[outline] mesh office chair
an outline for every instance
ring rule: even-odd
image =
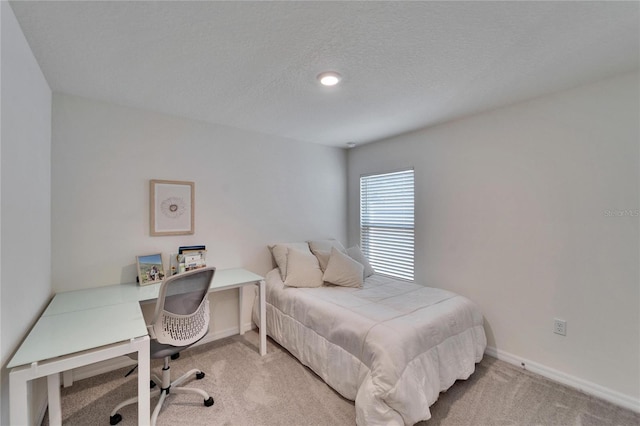
[[[153,373],[152,381],[161,388],[151,390],[151,397],[161,395],[151,417],[151,424],[154,426],[163,403],[169,393],[192,393],[197,394],[204,398],[204,406],[213,406],[214,400],[204,390],[192,388],[179,387],[185,380],[194,375],[198,379],[204,378],[205,373],[197,369],[193,369],[172,382],[170,375],[169,361],[172,356],[197,342],[207,334],[209,325],[209,311],[208,290],[215,272],[215,267],[207,267],[172,276],[164,280],[161,285],[152,322],[147,328],[151,338],[150,345],[150,354],[152,359],[164,358],[164,365],[161,379]],[[115,407],[110,416],[110,424],[115,425],[121,421],[122,417],[118,412],[122,407],[137,402],[139,398],[135,397],[127,400]]]

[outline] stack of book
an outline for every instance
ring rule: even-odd
[[[179,247],[178,254],[172,257],[171,273],[172,275],[200,268],[206,267],[206,247],[202,244],[197,246],[189,246]]]

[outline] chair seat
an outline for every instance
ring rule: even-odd
[[[168,356],[171,356],[185,349],[202,340],[203,337],[194,343],[186,346],[173,346],[169,344],[164,344],[160,343],[156,340],[150,340],[150,359],[161,359]]]
[[[174,346],[167,344],[162,344],[154,340],[150,340],[150,359],[162,359],[168,356],[171,356],[191,346],[192,345],[182,346]],[[137,352],[132,353],[126,355],[132,359],[137,360]]]
[[[188,346],[177,347],[171,345],[158,343],[156,340],[150,340],[150,359],[161,359],[168,356],[171,356],[187,348]]]

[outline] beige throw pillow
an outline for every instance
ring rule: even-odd
[[[363,284],[363,265],[353,259],[344,253],[334,247],[331,250],[331,254],[325,271],[323,277],[324,281],[335,285],[349,287],[361,287]]]
[[[287,274],[283,284],[292,287],[319,287],[323,285],[323,274],[320,268],[317,258],[311,252],[298,250],[294,248],[289,248],[287,252]]]
[[[322,271],[325,272],[331,252],[331,249],[334,247],[345,254],[346,250],[342,244],[338,240],[334,239],[326,239],[324,240],[312,240],[308,241],[309,247],[313,254],[318,258],[320,265]]]
[[[340,251],[344,253],[346,251],[344,247],[338,240],[334,239],[327,239],[323,240],[312,240],[308,241],[309,247],[312,252],[319,251],[325,251],[330,252],[332,247],[336,247]]]
[[[301,242],[299,243],[280,243],[272,245],[269,245],[272,255],[280,271],[281,278],[283,282],[286,280],[287,272],[287,252],[289,248],[296,249],[302,251],[309,251],[309,245],[305,242]]]
[[[331,250],[312,250],[313,253],[317,258],[319,262],[320,267],[323,272],[326,270],[329,259],[331,254]]]

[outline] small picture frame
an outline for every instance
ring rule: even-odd
[[[150,180],[150,236],[185,235],[194,234],[194,214],[195,182],[163,180]]]
[[[138,283],[142,286],[160,282],[164,279],[165,272],[161,253],[147,255],[137,256]]]

